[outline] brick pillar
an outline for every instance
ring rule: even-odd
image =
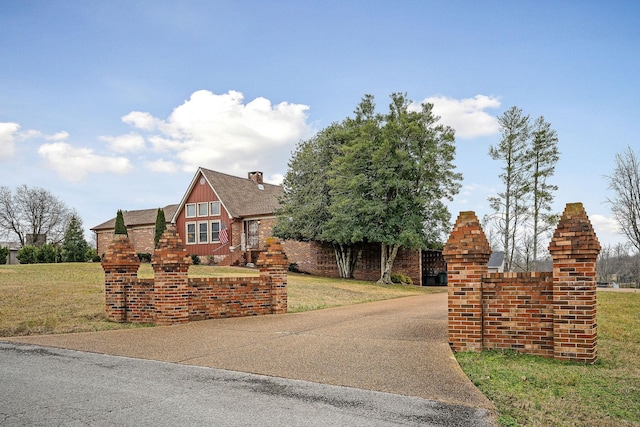
[[[266,239],[266,249],[260,253],[257,263],[260,271],[261,280],[266,281],[271,284],[271,313],[276,314],[282,314],[287,312],[287,282],[288,260],[280,241],[276,238],[270,237]]]
[[[125,286],[132,282],[137,280],[137,275],[140,264],[140,261],[134,249],[126,235],[115,235],[112,242],[108,247],[105,253],[101,264],[105,274],[105,310],[106,316],[108,321],[122,322],[126,322],[126,295]]]
[[[443,256],[447,263],[448,277],[448,327],[449,343],[454,351],[481,351],[483,347],[482,327],[483,323],[482,302],[482,276],[488,272],[487,264],[491,253],[490,246],[474,212],[461,212],[443,250]]]
[[[160,239],[152,259],[152,264],[154,271],[154,292],[153,296],[154,308],[154,320],[157,325],[167,325],[188,322],[189,318],[189,304],[190,292],[188,284],[188,269],[191,263],[183,244],[174,226],[169,226],[164,232]]]
[[[582,203],[567,204],[549,247],[553,263],[554,344],[554,358],[592,363],[597,359],[596,347],[597,341],[596,297],[596,261],[601,248]]]

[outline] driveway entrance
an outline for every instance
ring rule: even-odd
[[[137,358],[217,368],[391,393],[492,410],[493,406],[461,371],[447,343],[447,293],[439,293],[316,311],[281,315],[209,320],[173,326],[85,333],[11,338],[6,340],[11,341]]]

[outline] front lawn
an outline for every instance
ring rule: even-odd
[[[0,337],[41,334],[75,332],[140,327],[142,326],[110,322],[105,319],[104,274],[100,264],[96,263],[0,265]],[[382,286],[369,282],[325,278],[291,273],[288,277],[288,291],[289,311],[296,312],[394,298],[429,292],[445,292],[446,288],[423,288],[415,286]],[[189,274],[194,277],[221,276],[251,276],[259,274],[255,269],[195,265],[190,267]],[[150,264],[142,264],[138,275],[143,278],[154,277]]]
[[[465,373],[498,408],[502,425],[509,426],[620,426],[640,425],[640,293],[631,293],[599,291],[597,295],[598,301],[598,331],[597,362],[593,365],[558,361],[551,359],[520,354],[514,352],[488,351],[477,353],[462,352],[455,355]]]

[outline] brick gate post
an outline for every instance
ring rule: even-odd
[[[188,282],[188,270],[191,263],[183,244],[174,226],[168,226],[161,237],[152,259],[152,264],[154,271],[154,291],[153,295],[154,309],[154,320],[157,325],[167,325],[189,322],[189,304],[190,292]]]
[[[454,351],[481,351],[483,347],[483,340],[482,329],[483,325],[482,290],[481,277],[489,271],[487,265],[491,252],[490,246],[474,212],[461,212],[443,250],[443,256],[447,263],[448,277],[448,327],[449,343]]]
[[[553,263],[554,349],[554,358],[592,363],[597,360],[596,277],[596,261],[601,247],[581,202],[567,204],[549,247]]]
[[[257,263],[260,271],[261,281],[267,281],[270,283],[271,297],[271,314],[283,314],[287,312],[288,303],[287,300],[287,281],[288,261],[287,257],[279,240],[273,237],[266,238],[266,250],[260,253]]]
[[[101,264],[105,274],[105,313],[108,321],[122,322],[126,322],[126,286],[132,282],[137,280],[137,275],[140,264],[140,261],[127,236],[128,235],[114,235],[113,240],[106,250]]]

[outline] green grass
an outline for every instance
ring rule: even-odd
[[[0,265],[0,337],[41,334],[93,331],[146,326],[109,322],[105,318],[104,273],[99,263],[82,263],[66,264]],[[288,278],[288,295],[289,311],[296,312],[381,300],[430,292],[445,292],[446,288],[424,288],[413,286],[382,286],[367,282],[325,278],[291,273]],[[189,275],[193,277],[254,276],[259,274],[257,270],[231,267],[214,267],[198,265],[189,267]],[[150,264],[141,264],[138,277],[147,278],[154,277]]]
[[[457,352],[456,357],[463,370],[485,395],[494,402],[499,411],[501,424],[507,426],[615,426],[640,425],[640,293],[598,292],[598,361],[592,365],[564,362],[507,351],[487,351],[480,353]]]
[[[381,285],[371,282],[321,277],[293,273],[288,275],[288,288],[289,312],[296,312],[313,310],[382,300],[434,292],[446,292],[446,287],[424,287],[400,285]]]

